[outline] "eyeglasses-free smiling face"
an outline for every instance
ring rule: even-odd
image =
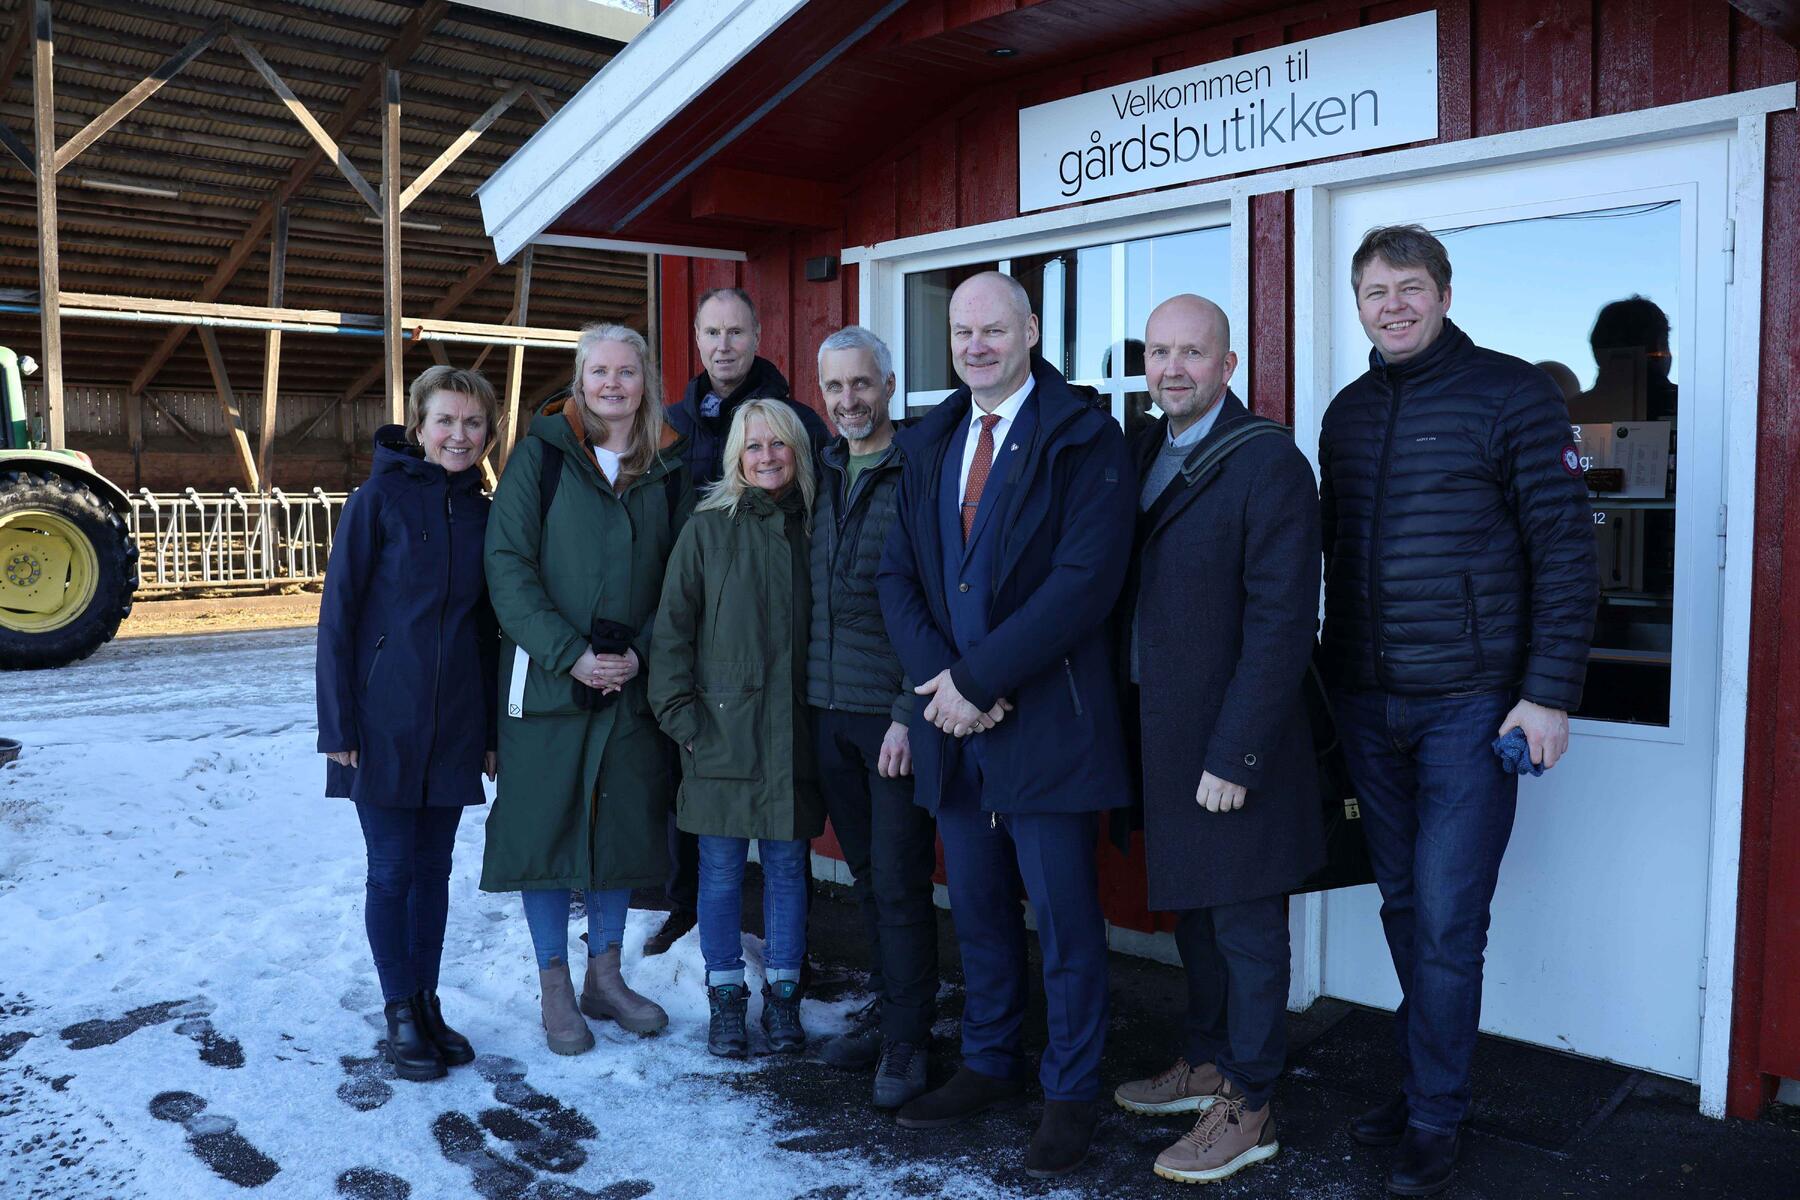
[[[582,372],[582,398],[586,409],[610,428],[625,428],[637,412],[644,399],[645,385],[643,364],[635,348],[623,342],[607,340],[595,343],[589,351]]]
[[[1039,341],[1038,318],[1019,303],[1014,292],[1000,279],[988,273],[970,278],[956,289],[949,306],[950,340],[955,372],[970,388],[974,401],[987,412],[1023,385],[1030,372],[1030,353]]]
[[[735,296],[722,294],[711,298],[696,312],[695,335],[700,357],[715,391],[724,398],[749,375],[760,340],[755,318],[749,308]]]
[[[795,450],[775,435],[767,422],[760,416],[751,416],[745,425],[745,445],[740,458],[740,469],[747,482],[775,496],[780,496],[794,482],[796,475]]]
[[[428,400],[419,437],[426,461],[442,466],[449,474],[465,470],[478,463],[488,443],[489,431],[485,410],[477,399],[465,393],[441,389]]]
[[[1403,363],[1425,351],[1441,333],[1451,302],[1451,288],[1440,289],[1424,266],[1393,267],[1378,255],[1367,262],[1357,286],[1357,302],[1360,322],[1373,345],[1388,363]]]
[[[829,417],[839,432],[851,441],[864,441],[872,437],[878,425],[887,420],[888,404],[894,394],[895,380],[892,375],[880,377],[874,353],[861,347],[824,351],[820,356],[820,386]]]

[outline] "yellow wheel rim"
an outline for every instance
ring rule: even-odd
[[[34,634],[50,632],[73,622],[93,601],[99,582],[99,560],[93,545],[75,523],[57,513],[27,508],[0,517],[0,628]]]

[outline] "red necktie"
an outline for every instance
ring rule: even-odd
[[[963,536],[966,543],[975,520],[994,455],[993,429],[1001,418],[995,414],[987,414],[979,418],[982,427],[967,479],[961,510]]]

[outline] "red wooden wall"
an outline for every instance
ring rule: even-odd
[[[692,370],[691,299],[697,288],[735,281],[749,288],[763,308],[763,353],[788,371],[797,395],[817,403],[812,353],[821,337],[856,317],[854,272],[833,284],[809,284],[800,272],[804,258],[857,245],[1017,216],[1017,110],[1021,106],[1436,7],[1439,19],[1441,140],[1458,140],[1663,105],[1796,80],[1796,49],[1720,0],[1398,0],[1392,3],[1311,3],[971,92],[857,175],[845,191],[846,226],[837,233],[774,236],[742,265],[670,260],[663,273],[664,348],[673,382]],[[1800,321],[1800,125],[1791,111],[1770,120],[1755,583],[1731,1111],[1745,1115],[1761,1105],[1769,1073],[1800,1077],[1800,788],[1800,536]],[[1252,329],[1237,333],[1256,363],[1253,407],[1286,421],[1292,414],[1292,200],[1285,194],[1257,197],[1252,204]],[[1140,856],[1129,862],[1107,849],[1105,885],[1109,918],[1141,929],[1160,924],[1145,908]]]

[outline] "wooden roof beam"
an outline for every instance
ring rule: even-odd
[[[431,28],[448,10],[448,0],[428,0],[410,16],[391,44],[383,62],[367,70],[361,82],[326,128],[339,137],[369,109],[380,92],[386,68],[399,66],[409,59]],[[201,290],[201,301],[215,299],[238,273],[272,225],[276,210],[290,201],[324,160],[323,151],[316,151],[293,168],[283,183],[258,211],[249,228],[230,251]],[[142,392],[184,339],[190,326],[178,326],[159,343],[130,385],[133,392]]]
[[[254,47],[241,33],[233,31],[230,38],[246,59],[268,83],[296,119],[355,190],[367,201],[374,212],[379,215],[384,211],[382,199],[338,144],[332,133],[325,128]]]
[[[164,86],[167,82],[230,30],[229,21],[215,21],[121,97],[57,150],[53,170],[59,172],[91,145]]]

